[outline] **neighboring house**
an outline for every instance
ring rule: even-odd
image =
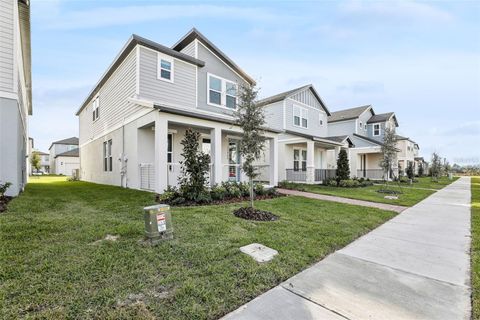
[[[414,172],[417,172],[417,165],[415,161],[415,157],[418,157],[419,148],[418,144],[409,138],[403,136],[397,135],[397,149],[399,150],[397,154],[398,168],[401,175],[406,175],[406,170],[411,163],[414,169]]]
[[[28,169],[28,115],[32,115],[30,40],[30,15],[29,0],[0,0],[0,183],[11,182],[12,186],[5,193],[10,196],[16,196],[24,187],[27,181]]]
[[[249,76],[226,55],[194,28],[170,48],[136,35],[132,36],[82,104],[76,114],[79,118],[80,136],[80,175],[82,180],[133,188],[162,192],[170,185],[177,185],[179,174],[182,149],[181,141],[187,128],[193,128],[202,133],[201,148],[211,156],[210,180],[212,184],[224,181],[247,181],[240,171],[239,141],[243,132],[235,123],[233,115],[236,105],[238,85],[253,84],[254,80]],[[267,129],[265,136],[267,140],[268,162],[263,165],[264,180],[275,186],[278,181],[278,168],[277,131]]]
[[[30,172],[31,174],[34,173],[41,172],[45,174],[49,174],[50,172],[50,165],[49,154],[41,151],[35,150],[30,153],[30,154],[35,153],[39,155],[40,159],[40,167],[38,171],[34,168],[32,167]]]
[[[375,114],[371,104],[359,107],[332,112],[328,119],[328,134],[334,136],[348,135],[353,143],[355,147],[350,149],[350,166],[351,176],[361,177],[373,179],[380,179],[384,178],[384,173],[380,165],[382,158],[381,148],[383,144],[383,139],[385,128],[394,128],[398,127],[398,122],[394,113]],[[395,163],[392,175],[397,175],[397,169]]]
[[[78,162],[78,161],[70,159],[68,162],[70,166],[66,167],[63,164],[61,167],[57,167],[57,156],[65,153],[79,148],[79,138],[75,137],[69,138],[53,142],[49,149],[50,154],[49,158],[50,164],[50,174],[60,174],[71,175],[72,173],[70,169],[73,167],[73,163]],[[71,156],[68,157],[71,158]]]
[[[260,100],[259,104],[265,108],[266,119],[268,126],[281,131],[278,139],[280,159],[279,164],[279,179],[297,182],[316,183],[335,177],[335,165],[329,169],[327,165],[328,150],[336,157],[341,148],[347,149],[354,146],[347,135],[328,136],[328,121],[329,111],[312,85],[307,85],[302,87],[291,90]]]
[[[70,176],[75,175],[74,171],[80,169],[79,149],[76,148],[71,150],[63,152],[55,155],[54,160],[55,174],[62,175]]]

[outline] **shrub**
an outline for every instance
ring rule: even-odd
[[[245,197],[250,195],[250,188],[248,183],[238,182],[240,183],[234,182],[240,190],[241,192],[241,196]]]
[[[256,195],[265,195],[266,193],[266,191],[263,185],[259,183],[256,183],[254,187],[254,191]]]
[[[328,179],[330,180],[326,180],[325,182],[327,186],[334,187],[338,186],[338,184],[336,180],[334,179]]]
[[[360,185],[359,181],[355,180],[340,180],[338,185],[339,187],[350,188],[359,187]]]
[[[347,153],[345,149],[341,149],[338,156],[337,163],[337,168],[336,172],[338,181],[339,180],[346,180],[349,178],[350,174],[349,166],[349,162]]]
[[[407,165],[406,173],[409,179],[413,179],[414,177],[414,170],[412,162],[409,162],[408,167]]]
[[[171,203],[181,196],[178,189],[175,187],[168,186],[164,191],[162,194],[158,195],[158,202],[163,203],[167,203],[167,204]]]
[[[225,187],[216,185],[217,186],[212,187],[210,193],[212,200],[221,200],[225,198],[227,194],[227,191]]]
[[[12,184],[13,183],[7,182],[3,183],[0,183],[0,198],[3,198],[7,190]]]
[[[196,203],[202,204],[206,204],[211,202],[212,200],[211,194],[207,191],[205,191],[198,194],[196,199],[195,200]]]

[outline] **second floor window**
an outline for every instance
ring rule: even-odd
[[[173,71],[174,73],[173,66],[173,60],[165,56],[163,56],[159,54],[158,57],[158,75],[157,75],[160,80],[168,81],[169,82],[173,82]]]
[[[225,107],[231,109],[236,109],[237,96],[237,86],[234,82],[209,74],[208,75],[208,95],[207,100],[208,104]]]
[[[92,105],[92,120],[95,121],[99,118],[99,98],[98,96],[93,100]]]
[[[109,140],[104,142],[103,144],[104,166],[104,170],[105,172],[112,171],[113,164],[112,151],[112,141],[111,139]]]
[[[293,109],[294,126],[296,126],[304,128],[308,128],[308,110],[304,108],[298,106],[294,106]]]
[[[379,136],[380,134],[380,124],[374,124],[373,127],[373,135],[375,136]]]

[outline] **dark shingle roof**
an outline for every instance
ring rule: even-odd
[[[79,157],[79,150],[80,149],[76,148],[56,155],[55,158],[62,156],[63,157]]]
[[[408,137],[405,137],[400,135],[396,135],[397,140],[408,140],[413,143],[416,144],[416,142],[412,140]]]
[[[343,143],[347,140],[349,144],[350,147],[354,147],[354,145],[352,141],[347,134],[342,136],[332,136],[326,137],[327,139],[341,143]]]
[[[224,53],[194,27],[190,31],[172,46],[172,49],[179,52],[189,44],[195,39],[199,40],[205,46],[216,55],[222,59],[225,63],[239,74],[246,80],[251,84],[255,84],[255,81]]]
[[[365,105],[363,106],[341,110],[334,112],[332,112],[330,118],[329,116],[328,121],[329,123],[334,122],[347,120],[354,119],[358,118],[359,116],[369,109],[371,109],[371,105]],[[372,110],[373,115],[374,113],[372,108]]]
[[[353,135],[358,138],[360,138],[372,143],[376,144],[380,146],[383,146],[383,143],[381,141],[367,137],[354,133]]]
[[[289,130],[285,130],[285,134],[286,133],[313,140],[314,141],[329,143],[330,143],[335,146],[341,146],[341,145],[343,142],[332,139],[331,138],[333,137],[321,137],[312,135]]]
[[[328,116],[330,116],[330,112],[319,95],[311,83],[300,87],[283,92],[260,100],[257,102],[259,106],[263,106],[284,100],[285,99],[296,92],[301,91],[309,88],[312,93],[317,99],[324,110]]]
[[[373,123],[384,122],[388,121],[391,117],[393,117],[396,125],[398,128],[398,123],[394,112],[387,112],[389,113],[378,114],[371,117],[367,122],[368,123]]]
[[[79,138],[77,137],[71,137],[69,138],[53,142],[52,145],[55,144],[59,144],[74,145],[78,145],[79,143]]]

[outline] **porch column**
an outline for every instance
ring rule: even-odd
[[[269,154],[270,158],[269,177],[269,184],[272,186],[277,186],[278,184],[278,152],[278,139],[279,138],[276,137],[269,139]]]
[[[160,113],[158,113],[155,120],[155,186],[155,191],[158,193],[162,193],[167,188],[168,184],[167,160],[168,138],[168,122],[166,118]]]
[[[314,145],[315,147],[315,142],[313,141],[307,141],[307,158],[306,183],[314,183],[315,181],[315,171],[314,154],[315,150]]]
[[[212,171],[213,176],[212,181],[213,184],[220,184],[222,181],[223,175],[222,154],[221,149],[222,151],[222,133],[220,128],[211,129],[211,161],[213,166]]]

